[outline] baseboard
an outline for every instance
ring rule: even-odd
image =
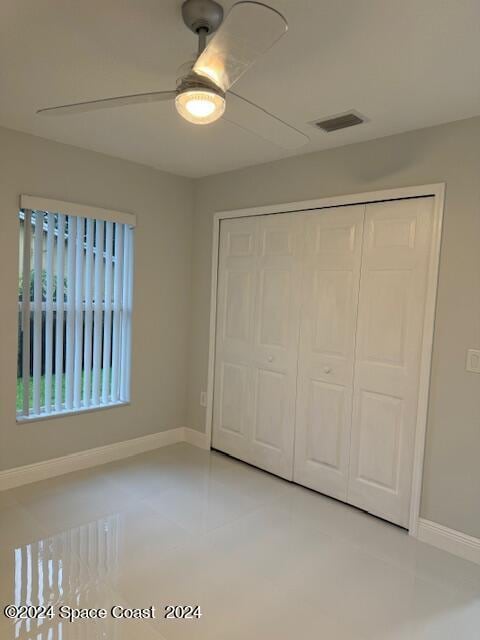
[[[460,532],[428,520],[420,519],[418,527],[418,539],[458,556],[475,563],[480,564],[480,539]]]
[[[199,448],[206,449],[210,448],[208,444],[207,435],[204,433],[191,428],[185,427],[184,430],[184,440],[188,443]]]
[[[3,471],[0,471],[0,491],[9,489],[26,484],[62,475],[66,473],[100,465],[117,460],[130,457],[151,450],[181,442],[187,442],[197,447],[206,448],[206,435],[189,428],[180,427],[145,436],[71,454],[61,457]]]

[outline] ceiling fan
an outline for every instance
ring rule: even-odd
[[[186,26],[198,36],[198,54],[195,63],[188,65],[188,71],[179,79],[176,90],[159,91],[106,98],[39,109],[36,114],[49,115],[61,115],[74,114],[106,108],[162,101],[174,100],[177,112],[186,120],[199,126],[214,122],[224,115],[227,101],[240,102],[241,108],[228,119],[238,125],[287,148],[299,147],[309,141],[308,137],[290,125],[248,100],[231,91],[232,85],[268,50],[285,34],[288,28],[286,19],[276,10],[260,2],[243,0],[235,3],[224,20],[222,6],[214,0],[185,0],[182,6],[182,17]],[[212,38],[207,42],[207,37],[213,34]]]

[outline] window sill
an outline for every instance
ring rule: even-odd
[[[91,407],[68,410],[64,410],[60,412],[46,413],[35,415],[26,416],[20,415],[15,416],[17,424],[22,424],[67,417],[74,415],[78,415],[123,407],[131,405],[130,401],[119,401],[119,402]]]

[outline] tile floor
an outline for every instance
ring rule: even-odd
[[[11,621],[0,615],[0,639],[43,640],[197,640],[313,640],[480,640],[480,567],[409,538],[404,531],[357,510],[213,452],[207,452],[181,444],[108,465],[0,493],[0,600],[3,608],[7,604],[54,604],[55,619]],[[128,608],[156,606],[157,619],[141,621],[65,621],[58,618],[59,606],[109,608],[115,604]],[[198,620],[164,620],[163,609],[166,604],[200,605],[203,616]]]

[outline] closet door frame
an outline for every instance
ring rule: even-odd
[[[345,205],[368,204],[383,201],[422,197],[434,197],[431,249],[428,272],[421,356],[412,484],[409,524],[409,534],[417,538],[418,533],[420,505],[422,486],[429,393],[437,291],[445,193],[445,183],[431,184],[330,197],[304,201],[218,212],[214,214],[213,223],[210,323],[206,423],[206,432],[204,438],[194,438],[207,449],[211,448],[213,420],[213,397],[214,393],[217,297],[220,235],[220,220],[255,216],[323,210]]]

